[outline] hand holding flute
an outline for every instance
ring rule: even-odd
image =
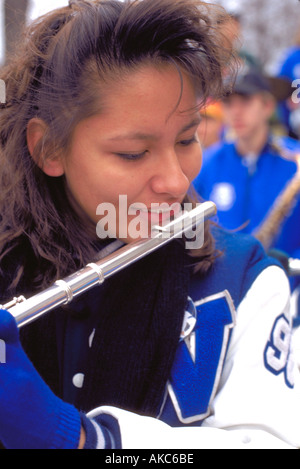
[[[0,310],[0,336],[5,344],[5,363],[0,364],[0,438],[5,447],[14,449],[39,448],[44,448],[47,440],[50,448],[61,447],[74,449],[74,433],[80,434],[81,421],[78,412],[75,408],[56,397],[37,372],[25,353],[20,343],[18,329],[14,318],[6,310]],[[57,430],[59,423],[63,419],[69,427],[69,431],[60,434]],[[56,434],[56,441],[52,438]]]

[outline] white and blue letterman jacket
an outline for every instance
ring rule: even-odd
[[[289,283],[282,269],[264,255],[262,247],[249,235],[227,235],[221,232],[220,244],[225,251],[205,280],[194,277],[191,288],[189,306],[186,312],[181,335],[171,374],[165,390],[165,395],[158,418],[145,417],[117,408],[105,406],[91,411],[88,415],[94,429],[93,446],[100,449],[103,441],[99,417],[111,416],[117,419],[123,449],[149,449],[264,448],[300,448],[300,397],[299,372],[293,361],[291,323],[289,312]]]

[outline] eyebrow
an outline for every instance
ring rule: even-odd
[[[131,132],[133,133],[121,134],[117,135],[110,138],[109,137],[109,141],[115,141],[127,139],[128,140],[156,140],[157,136],[153,134],[149,134],[140,132]],[[200,116],[194,119],[180,130],[179,135],[199,125],[201,120]]]

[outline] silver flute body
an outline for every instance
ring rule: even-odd
[[[125,245],[112,254],[97,262],[88,264],[83,268],[63,279],[56,281],[53,285],[41,292],[27,299],[22,296],[14,299],[0,307],[9,311],[14,317],[19,328],[37,319],[46,313],[62,305],[70,303],[74,298],[97,285],[102,284],[104,280],[161,247],[173,239],[188,235],[190,232],[190,237],[202,228],[203,231],[203,225],[205,221],[215,215],[216,211],[216,205],[212,202],[208,201],[197,205],[197,207],[184,213],[173,221],[163,227],[154,227],[156,228],[149,238],[139,240],[135,242]]]

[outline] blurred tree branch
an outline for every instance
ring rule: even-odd
[[[4,13],[5,21],[4,19],[5,31],[5,61],[8,55],[13,51],[15,42],[19,39],[22,28],[25,23],[26,19],[27,10],[29,5],[29,0],[4,0]]]

